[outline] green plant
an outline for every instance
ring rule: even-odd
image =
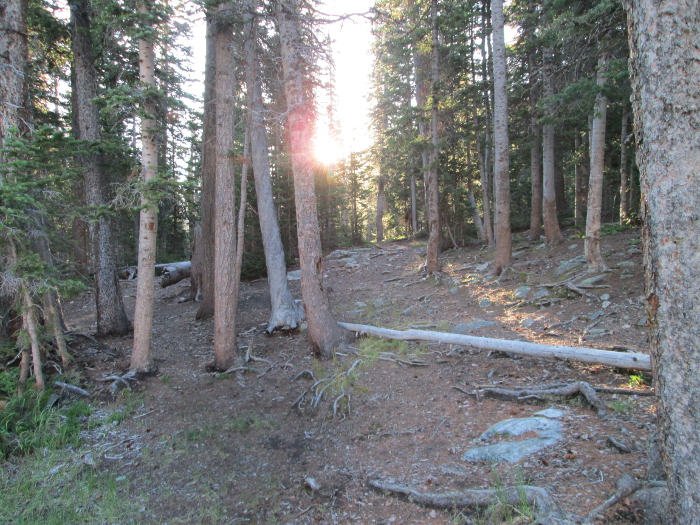
[[[86,426],[86,419],[90,414],[90,407],[81,401],[62,409],[50,408],[47,404],[50,394],[30,391],[22,395],[12,398],[0,413],[0,452],[5,457],[12,455],[25,455],[40,449],[54,450],[66,445],[78,445],[80,430]]]
[[[632,245],[632,246],[641,244],[642,242],[642,240],[638,238],[636,239],[632,239],[626,243],[628,244],[626,245]]]
[[[646,383],[644,376],[640,375],[631,375],[629,379],[628,386],[633,387],[637,387],[644,386]]]
[[[610,223],[604,223],[601,228],[601,235],[604,236],[612,235],[620,233],[630,229],[631,228],[628,224]]]
[[[612,410],[619,413],[623,413],[630,412],[634,407],[634,401],[630,399],[625,399],[619,400],[613,400],[609,405]]]

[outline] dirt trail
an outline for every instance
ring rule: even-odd
[[[430,510],[372,490],[367,483],[372,479],[394,480],[426,491],[437,492],[523,483],[542,487],[568,511],[582,515],[609,498],[623,472],[642,480],[646,474],[646,442],[656,426],[651,397],[603,396],[612,416],[604,421],[584,402],[557,400],[527,404],[468,396],[479,385],[496,385],[509,388],[567,381],[649,390],[639,379],[604,367],[528,358],[515,358],[444,345],[358,341],[353,352],[326,363],[313,362],[305,334],[264,336],[269,304],[265,279],[242,285],[238,343],[258,359],[250,362],[248,371],[226,376],[207,374],[203,366],[212,359],[212,321],[194,322],[197,304],[177,302],[187,292],[183,284],[157,291],[153,347],[160,374],[108,406],[125,410],[126,418],[99,436],[117,445],[100,455],[99,465],[130,482],[132,496],[142,504],[142,523],[336,523],[462,523],[457,511]],[[574,259],[583,253],[583,239],[573,239],[553,248],[518,240],[512,270],[498,281],[486,278],[492,251],[471,247],[442,254],[443,278],[426,280],[420,272],[425,247],[416,242],[392,242],[325,263],[334,311],[339,320],[396,328],[417,327],[495,337],[601,348],[624,347],[648,353],[643,317],[642,276],[637,230],[602,238],[607,264],[615,268],[584,290],[592,296],[583,297],[566,288],[538,287],[584,270]],[[468,463],[460,458],[483,432],[500,420],[527,415],[553,406],[563,408],[563,440],[515,464]],[[79,358],[91,379],[127,370],[131,339],[104,340],[104,348],[85,341]],[[85,295],[65,307],[70,329],[91,334],[93,321],[90,297]],[[334,379],[315,411],[310,409],[311,391],[301,401],[301,410],[292,407],[301,394],[323,377]],[[633,512],[623,506],[608,514],[608,523],[636,523]],[[135,285],[122,283],[127,307],[133,309]],[[609,445],[608,435],[628,446],[633,452],[624,454]],[[291,281],[295,297],[299,297],[298,281]],[[360,359],[352,374],[343,374]]]

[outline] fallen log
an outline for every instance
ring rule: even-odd
[[[164,266],[162,270],[162,276],[160,282],[161,287],[164,288],[170,286],[190,277],[191,273],[191,261],[182,261],[184,262],[172,263]]]
[[[581,347],[569,347],[541,344],[511,340],[506,340],[451,333],[447,333],[419,330],[410,330],[400,331],[366,325],[347,323],[338,323],[343,327],[352,331],[395,340],[413,340],[434,341],[442,343],[473,347],[478,349],[507,352],[535,357],[566,360],[598,364],[625,369],[647,371],[651,371],[651,365],[650,356],[638,353],[624,353]]]

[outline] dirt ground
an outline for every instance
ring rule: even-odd
[[[480,386],[495,385],[507,388],[584,380],[592,385],[650,390],[648,377],[603,366],[507,355],[441,344],[395,343],[361,340],[332,362],[315,362],[305,333],[264,335],[270,307],[267,282],[263,279],[242,284],[238,326],[239,346],[256,358],[242,371],[226,375],[209,374],[204,366],[212,360],[212,321],[194,321],[197,304],[177,301],[187,295],[188,281],[156,292],[153,350],[160,374],[118,394],[116,402],[106,399],[109,383],[98,379],[128,370],[132,338],[118,338],[94,342],[78,336],[74,350],[89,379],[86,386],[103,389],[103,409],[124,411],[124,421],[97,429],[90,437],[98,466],[129,481],[133,497],[142,504],[140,523],[379,524],[434,524],[484,522],[485,517],[420,507],[410,501],[370,489],[369,480],[390,480],[434,493],[523,484],[544,488],[569,513],[584,515],[615,492],[615,483],[625,472],[637,479],[645,479],[647,439],[656,430],[653,397],[601,394],[611,414],[604,420],[580,398],[512,402],[469,395]],[[478,318],[493,324],[465,332],[472,335],[606,349],[624,347],[648,354],[639,230],[630,230],[603,238],[603,251],[610,270],[583,297],[565,288],[539,287],[586,271],[583,265],[559,276],[561,264],[583,254],[583,240],[571,234],[565,243],[551,247],[516,236],[512,269],[498,281],[488,277],[493,252],[478,245],[441,254],[442,279],[427,278],[420,272],[426,245],[415,241],[388,242],[355,252],[357,264],[327,263],[326,282],[330,287],[333,310],[338,320],[399,329],[413,327],[446,332]],[[460,458],[483,432],[498,421],[531,414],[549,407],[564,409],[562,442],[513,464],[468,463]],[[70,330],[90,335],[94,332],[93,300],[86,294],[64,306]],[[338,377],[313,411],[308,393],[298,407],[294,403],[317,379]],[[622,503],[606,514],[605,523],[638,523],[635,512]],[[133,314],[135,283],[121,283],[128,311]],[[525,303],[513,297],[516,289],[530,286]],[[630,448],[627,454],[610,445],[609,436]],[[299,281],[290,281],[294,295],[300,299]],[[532,297],[540,290],[548,290],[549,296]],[[352,375],[340,376],[355,364]]]

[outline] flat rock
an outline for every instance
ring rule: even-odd
[[[479,302],[479,307],[483,308],[487,308],[493,305],[493,303],[490,299],[486,298],[482,298]]]
[[[624,267],[630,268],[635,267],[635,263],[632,261],[620,261],[613,266],[616,268],[626,268]]]
[[[564,417],[567,413],[562,410],[554,408],[549,408],[535,413],[534,412],[533,416],[540,417],[544,417],[552,419],[556,419]]]
[[[514,293],[514,298],[517,299],[525,299],[528,295],[531,289],[531,287],[527,286],[522,286],[518,288],[517,288]]]
[[[531,438],[526,440],[514,442],[506,442],[480,447],[475,447],[469,450],[462,456],[462,460],[467,461],[485,461],[491,463],[515,463],[528,456],[555,445],[559,441],[555,439]]]
[[[555,419],[547,417],[530,417],[526,418],[508,419],[495,424],[480,436],[482,440],[501,435],[514,436],[518,436],[528,432],[536,432],[540,437],[544,438],[561,439],[561,423]]]
[[[541,290],[537,290],[533,295],[534,298],[537,299],[541,298],[546,297],[549,295],[549,291],[546,289],[539,289]]]
[[[535,322],[533,319],[529,318],[525,318],[521,320],[519,324],[524,327],[529,328],[533,326]]]
[[[493,325],[497,324],[492,321],[487,321],[479,318],[475,318],[472,322],[468,323],[461,323],[455,326],[452,331],[455,333],[462,333]]]
[[[290,280],[300,280],[301,276],[301,270],[297,270],[295,271],[291,271],[287,273],[287,279]]]
[[[578,286],[592,286],[602,280],[606,277],[606,274],[602,274],[595,276],[585,279],[579,283],[578,282]]]
[[[475,269],[480,272],[482,272],[486,270],[489,266],[491,263],[489,262],[487,262],[476,266],[476,268]]]

